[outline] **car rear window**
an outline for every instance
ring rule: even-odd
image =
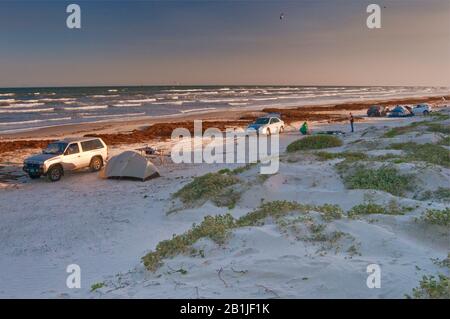
[[[84,152],[98,149],[102,149],[104,147],[100,140],[96,139],[92,140],[81,142],[81,145]]]

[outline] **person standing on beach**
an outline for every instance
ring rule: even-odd
[[[351,112],[349,115],[349,119],[351,128],[351,132],[354,132],[354,118]]]

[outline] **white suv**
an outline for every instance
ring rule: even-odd
[[[25,159],[23,169],[28,174],[30,178],[35,179],[45,175],[52,182],[60,180],[65,171],[70,171],[88,167],[93,171],[99,171],[104,164],[107,158],[107,147],[102,139],[93,137],[86,137],[82,138],[72,138],[50,143],[42,152],[42,154],[32,156]]]

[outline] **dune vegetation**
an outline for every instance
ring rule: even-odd
[[[402,196],[407,190],[412,190],[414,184],[414,178],[411,174],[407,175],[402,175],[395,167],[388,165],[384,165],[378,168],[371,168],[360,164],[355,166],[344,162],[337,165],[339,171],[347,188],[352,189],[372,189],[385,191],[394,195]]]
[[[342,140],[334,136],[324,135],[318,135],[314,136],[308,136],[297,141],[293,142],[287,146],[287,152],[294,152],[302,150],[309,150],[329,148],[342,146]]]
[[[194,178],[193,181],[184,186],[173,195],[175,198],[179,198],[184,204],[202,203],[208,200],[212,200],[217,206],[230,206],[238,200],[238,194],[228,187],[239,183],[239,178],[233,175],[217,173],[207,173],[207,174]]]
[[[403,207],[399,205],[396,201],[390,201],[387,206],[383,206],[378,204],[369,202],[370,203],[365,203],[354,206],[348,213],[348,218],[356,218],[360,216],[375,214],[392,215],[402,215],[411,210],[411,208],[407,207]]]
[[[424,276],[420,282],[418,287],[413,289],[412,296],[406,295],[407,298],[422,299],[450,299],[450,277],[440,274],[436,277],[432,275],[430,276]]]
[[[450,208],[446,208],[442,210],[434,209],[429,209],[424,213],[422,215],[419,219],[421,221],[426,223],[431,224],[446,226],[450,226]]]
[[[329,221],[343,217],[343,211],[339,206],[327,204],[319,206],[301,204],[296,202],[284,201],[273,201],[265,203],[253,211],[237,219],[233,218],[231,214],[212,216],[206,216],[202,222],[198,225],[194,224],[191,229],[180,235],[175,235],[170,239],[162,241],[156,245],[155,250],[145,255],[142,260],[146,268],[151,271],[155,271],[162,263],[162,259],[173,257],[180,254],[192,251],[192,245],[198,240],[202,238],[208,238],[219,244],[224,244],[231,230],[235,228],[262,225],[267,218],[279,219],[294,211],[300,212],[305,215],[312,211],[319,212],[324,220]]]
[[[450,167],[450,151],[439,145],[434,144],[430,143],[423,144],[419,144],[411,142],[404,143],[396,143],[391,145],[392,149],[405,151],[406,155],[401,158],[405,161],[421,161],[446,167]]]

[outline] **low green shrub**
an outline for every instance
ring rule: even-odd
[[[433,209],[429,209],[418,219],[421,221],[430,224],[435,224],[445,226],[450,226],[450,208],[446,208],[442,210]]]
[[[219,170],[217,173],[221,174],[236,175],[240,174],[252,168],[258,164],[258,162],[253,162],[255,163],[248,163],[243,166],[238,167],[232,170],[227,168]]]
[[[383,136],[383,137],[388,138],[396,137],[396,136],[408,133],[413,131],[417,129],[417,127],[424,126],[432,122],[430,121],[417,121],[405,126],[395,127],[386,132]]]
[[[450,134],[450,127],[448,124],[436,123],[429,123],[427,124],[428,128],[428,131],[433,132],[441,133],[446,134]]]
[[[241,192],[232,188],[226,188],[218,194],[212,197],[211,199],[214,204],[219,207],[227,207],[230,209],[236,208],[235,207],[237,203],[240,199],[242,194]]]
[[[433,132],[437,132],[446,134],[450,134],[450,128],[447,124],[439,123],[438,122],[443,120],[447,120],[450,116],[438,113],[436,113],[432,115],[433,117],[432,121],[427,120],[423,121],[414,122],[406,126],[395,127],[384,133],[383,137],[388,138],[395,137],[399,135],[404,134],[415,131],[418,127],[423,126],[421,127],[426,127],[428,131]]]
[[[351,189],[373,189],[385,191],[395,195],[403,195],[406,190],[411,190],[413,186],[413,179],[411,175],[401,175],[395,167],[387,166],[383,166],[377,169],[373,169],[361,166],[357,166],[354,168],[346,167],[342,167],[338,168],[344,176],[343,178],[346,186]]]
[[[406,298],[423,299],[450,299],[450,282],[449,277],[441,274],[439,274],[437,278],[434,276],[423,276],[423,277],[419,284],[419,287],[413,289],[412,296],[407,295]]]
[[[372,203],[366,203],[357,205],[352,208],[348,213],[348,218],[356,218],[359,216],[375,214],[394,215],[403,215],[408,211],[412,209],[408,207],[402,207],[395,201],[390,201],[387,207],[378,204]]]
[[[437,190],[433,191],[426,191],[417,198],[420,200],[429,200],[433,199],[435,200],[450,201],[450,188],[439,187]]]
[[[450,115],[441,113],[442,112],[433,112],[429,115],[436,121],[444,121],[450,119]]]
[[[423,144],[419,144],[411,142],[405,143],[396,143],[389,146],[393,149],[406,151],[405,159],[412,160],[421,161],[439,165],[446,167],[450,167],[450,151],[441,146],[434,144],[429,143]]]
[[[240,227],[251,226],[260,224],[262,221],[268,217],[279,218],[285,215],[290,212],[298,210],[306,212],[312,208],[311,206],[300,204],[296,202],[284,201],[273,201],[266,203],[262,204],[259,208],[243,216],[236,221],[236,224]]]
[[[328,148],[334,147],[338,147],[343,145],[342,141],[338,138],[334,136],[322,135],[318,135],[316,136],[308,136],[299,140],[295,141],[288,145],[287,152],[293,152],[303,150],[310,150]]]
[[[179,254],[189,251],[189,249],[199,238],[209,238],[220,244],[224,243],[227,236],[235,224],[234,218],[229,214],[224,215],[212,216],[206,216],[200,225],[195,225],[188,231],[180,235],[174,235],[171,239],[162,241],[157,245],[155,250],[145,255],[142,260],[146,268],[151,271],[155,271],[160,266],[162,261],[164,258],[173,257]]]
[[[189,183],[176,192],[173,196],[180,199],[183,203],[192,203],[196,201],[203,200],[218,198],[223,193],[226,188],[235,184],[239,182],[239,179],[237,177],[226,174],[214,173],[209,173],[199,177],[195,177],[193,181]]]
[[[338,219],[341,219],[343,215],[343,211],[341,207],[337,205],[327,204],[323,204],[325,205],[315,207],[314,211],[315,210],[321,213],[322,219],[327,222]]]
[[[95,291],[95,290],[103,288],[105,285],[105,283],[103,282],[97,282],[99,283],[95,283],[91,285],[91,292]]]

